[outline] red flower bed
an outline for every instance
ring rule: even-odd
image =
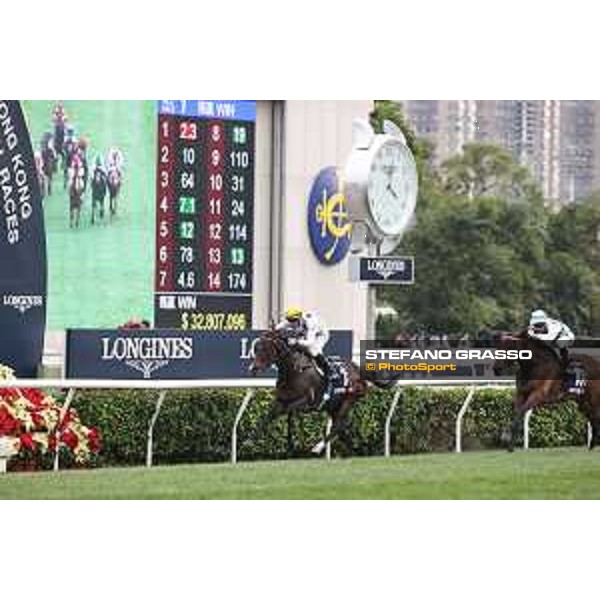
[[[85,464],[100,451],[101,445],[99,433],[95,428],[83,425],[75,409],[68,409],[61,418],[62,407],[55,398],[36,389],[21,389],[2,387],[0,391],[0,437],[8,438],[13,442],[15,450],[20,458],[56,451],[57,440],[70,451],[78,464]],[[11,372],[5,367],[0,366],[0,380],[10,386]]]

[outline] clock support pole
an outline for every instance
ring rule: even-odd
[[[376,311],[377,307],[377,289],[375,285],[371,283],[368,283],[367,300],[367,338],[370,340],[376,340],[376,327],[377,315]],[[378,256],[380,252],[380,242],[368,245],[368,256],[373,257]]]

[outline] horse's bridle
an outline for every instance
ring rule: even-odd
[[[291,349],[284,339],[275,332],[267,332],[264,337],[269,340],[273,345],[276,351],[276,355],[274,361],[275,363],[281,360],[285,360],[291,353]]]

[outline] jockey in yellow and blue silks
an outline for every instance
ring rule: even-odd
[[[275,329],[288,332],[287,341],[292,346],[298,346],[314,359],[318,369],[323,373],[324,383],[322,390],[322,404],[326,403],[331,397],[331,368],[328,361],[324,355],[323,350],[330,337],[329,331],[322,319],[316,311],[308,312],[298,307],[291,307],[286,311],[284,320],[277,325]]]

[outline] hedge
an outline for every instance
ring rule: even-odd
[[[235,416],[244,394],[242,390],[203,390],[169,392],[154,430],[154,460],[156,464],[227,461],[230,457],[230,435]],[[145,462],[148,425],[155,407],[152,395],[145,391],[128,390],[122,391],[89,390],[78,392],[74,405],[85,422],[98,428],[103,439],[103,448],[98,461],[99,465],[139,465]],[[461,389],[438,390],[419,388],[407,388],[392,421],[392,452],[396,454],[452,450],[455,442],[455,418],[468,391]],[[333,454],[337,456],[381,455],[383,451],[383,427],[393,391],[374,390],[352,410],[345,437],[333,444]],[[499,448],[501,431],[510,423],[512,411],[512,390],[478,390],[463,423],[463,449]],[[239,431],[239,458],[243,460],[283,458],[287,456],[287,422],[284,418],[272,425],[261,439],[252,435],[258,422],[268,409],[272,394],[267,390],[259,390],[242,419]],[[535,411],[530,424],[530,446],[583,445],[586,438],[586,423],[574,403],[569,402]],[[310,448],[319,438],[325,426],[325,415],[309,414],[294,418],[294,457],[310,456]]]

